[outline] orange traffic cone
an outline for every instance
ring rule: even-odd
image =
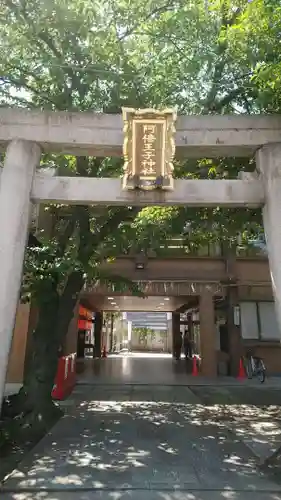
[[[246,378],[245,367],[244,369],[243,359],[241,358],[240,357],[239,368],[237,379],[244,379]]]
[[[106,349],[105,345],[103,348],[102,357],[105,358],[107,357]]]
[[[198,376],[198,371],[197,360],[196,356],[193,356],[192,372],[192,376]]]

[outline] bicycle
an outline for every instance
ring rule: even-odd
[[[256,376],[260,383],[264,383],[266,374],[266,370],[264,362],[262,358],[250,354],[246,356],[245,361],[245,366],[246,372],[248,379],[252,379],[255,375]]]

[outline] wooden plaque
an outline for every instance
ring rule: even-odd
[[[161,111],[150,109],[139,110],[131,108],[123,108],[124,134],[124,142],[123,146],[124,164],[123,189],[141,189],[145,190],[160,189],[168,189],[170,190],[174,188],[173,169],[173,161],[175,150],[175,144],[174,140],[175,128],[176,114],[174,110],[168,109]]]

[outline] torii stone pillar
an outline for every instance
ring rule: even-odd
[[[21,140],[14,140],[8,146],[6,153],[3,171],[1,175],[0,186],[0,233],[1,237],[0,248],[0,340],[1,344],[0,353],[0,411],[3,398],[6,374],[20,290],[24,255],[27,238],[31,207],[30,196],[35,169],[40,160],[41,150],[37,144]]]
[[[279,327],[281,342],[281,143],[265,145],[257,151],[256,158],[257,169],[263,182],[265,198],[265,204],[263,210],[263,220],[267,246],[268,255],[275,305],[277,319]]]

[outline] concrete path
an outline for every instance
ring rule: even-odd
[[[180,362],[174,361],[170,354],[140,353],[128,353],[123,355],[111,355],[105,359],[95,359],[89,358],[78,360],[77,366],[78,378],[78,383],[93,385],[121,384],[126,385],[147,384],[174,385],[178,386],[182,385],[215,386],[248,386],[253,387],[260,384],[254,379],[250,380],[246,379],[240,380],[230,377],[220,377],[212,379],[199,376],[195,377],[191,377],[191,361],[186,362],[183,356]],[[275,387],[281,390],[281,377],[271,377],[266,380],[266,386],[270,386]]]
[[[85,364],[78,364],[80,381],[71,397],[64,404],[66,415],[38,445],[33,451],[5,481],[0,495],[3,500],[157,500],[281,500],[281,484],[257,471],[257,457],[238,434],[245,424],[242,410],[243,400],[231,400],[233,389],[243,387],[251,393],[257,385],[253,381],[238,382],[232,379],[205,380],[188,375],[189,368],[183,359],[180,363],[173,362],[170,356],[123,355],[101,360],[86,360]],[[273,386],[278,390],[281,381],[275,379]],[[219,387],[217,405],[213,392]],[[232,409],[225,415],[228,402]],[[254,420],[254,412],[249,417]]]
[[[211,411],[216,412],[218,417],[222,417],[226,426],[241,440],[251,449],[261,465],[265,463],[281,446],[281,392],[280,388],[267,382],[264,384],[258,384],[251,386],[240,384],[229,386],[222,385],[212,386],[192,386],[193,393],[197,395],[200,401],[206,405]]]
[[[217,499],[246,500],[281,500],[281,485],[257,471],[254,457],[249,449],[228,430],[215,414],[209,411],[187,387],[151,385],[124,386],[77,386],[65,416],[12,474],[5,482],[1,496],[2,500],[125,500],[129,499],[142,500],[213,500]]]

